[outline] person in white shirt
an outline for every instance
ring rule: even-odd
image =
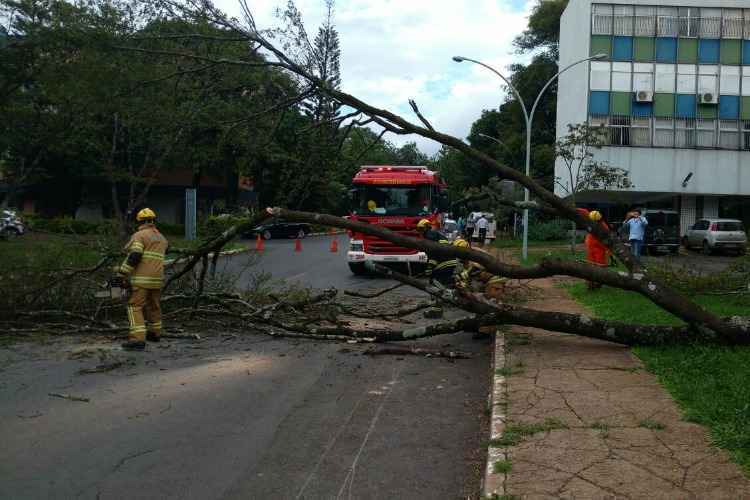
[[[480,244],[484,245],[486,237],[488,225],[488,221],[483,213],[476,223],[479,235],[479,240]]]

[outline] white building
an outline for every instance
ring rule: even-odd
[[[603,192],[578,195],[577,202],[618,204],[623,210],[633,205],[655,208],[671,208],[680,211],[682,233],[699,217],[721,216],[742,218],[750,224],[750,0],[651,0],[612,0],[605,2],[586,0],[570,0],[560,22],[560,67],[599,53],[606,53],[608,58],[577,65],[560,76],[557,104],[557,136],[565,136],[567,125],[587,122],[608,127],[608,145],[594,152],[596,159],[627,170],[634,187],[626,192]],[[557,161],[556,175],[563,184],[569,175],[564,163]],[[556,186],[557,195],[567,196],[564,187]]]

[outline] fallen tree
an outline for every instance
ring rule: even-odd
[[[556,196],[533,179],[473,148],[460,139],[437,131],[414,102],[410,103],[421,124],[413,123],[387,110],[379,109],[349,94],[332,87],[312,69],[310,62],[316,56],[300,44],[295,56],[286,52],[288,45],[275,43],[267,31],[258,28],[248,4],[242,0],[243,21],[228,17],[207,0],[154,0],[170,18],[181,17],[190,21],[207,22],[227,33],[232,41],[245,40],[249,48],[248,57],[228,60],[189,52],[155,51],[139,46],[140,40],[133,40],[133,45],[117,48],[151,54],[157,57],[177,57],[217,65],[246,66],[250,68],[266,65],[291,75],[309,92],[322,93],[340,105],[347,105],[357,112],[346,115],[360,126],[373,124],[381,127],[383,131],[401,135],[417,134],[459,151],[506,179],[514,180],[531,191],[537,200],[522,206],[559,215],[579,224],[606,244],[629,271],[617,272],[583,263],[544,258],[537,266],[523,267],[504,262],[486,253],[443,245],[394,233],[384,228],[328,215],[274,208],[262,212],[205,243],[196,251],[185,257],[186,263],[167,281],[166,290],[188,276],[202,263],[196,289],[185,308],[197,316],[234,318],[252,324],[264,315],[235,302],[213,304],[210,308],[201,306],[209,254],[217,252],[245,229],[252,227],[271,215],[291,220],[337,227],[372,235],[400,245],[425,251],[440,258],[457,258],[476,262],[492,273],[513,279],[532,279],[560,275],[565,275],[596,282],[640,294],[687,323],[686,327],[647,326],[609,322],[560,313],[535,311],[508,304],[494,304],[474,295],[464,294],[444,298],[477,316],[411,329],[360,329],[335,321],[313,326],[311,321],[294,321],[265,318],[265,325],[278,328],[291,335],[334,340],[353,339],[372,341],[403,340],[472,328],[494,322],[519,324],[557,330],[627,343],[657,343],[708,340],[733,344],[746,344],[750,335],[748,322],[740,318],[729,320],[716,316],[668,286],[632,258],[628,249],[604,228],[582,217],[569,202]],[[202,35],[162,33],[163,37],[178,36],[200,40]],[[303,30],[299,16],[291,15],[294,31]],[[88,329],[107,330],[107,325],[91,324]],[[504,203],[499,198],[492,198],[497,203]],[[287,9],[296,10],[291,2]]]

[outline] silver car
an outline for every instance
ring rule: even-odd
[[[747,246],[747,235],[740,220],[734,219],[706,218],[698,220],[695,224],[688,229],[687,233],[683,238],[683,245],[687,248],[701,248],[704,253],[708,255],[715,250],[731,250],[735,251],[739,254],[745,254]]]

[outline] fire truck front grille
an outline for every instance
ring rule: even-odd
[[[369,240],[365,240],[365,253],[384,255],[411,255],[417,253],[417,250],[405,247],[399,246],[393,243],[384,240],[376,239]],[[416,237],[419,235],[414,231],[399,231],[397,233],[405,236]]]

